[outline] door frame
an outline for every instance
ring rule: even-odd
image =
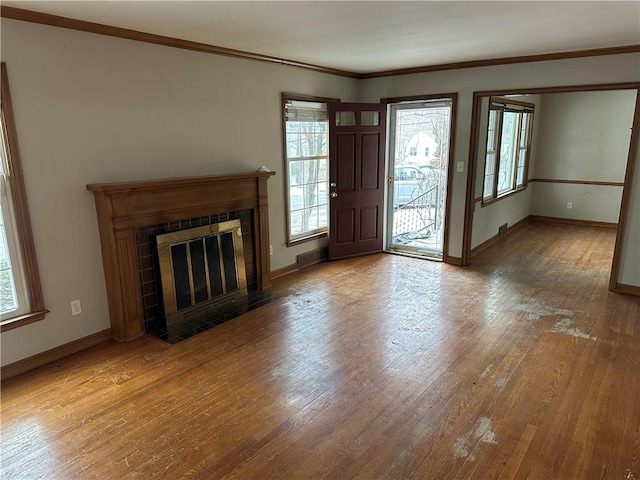
[[[450,222],[452,203],[452,194],[455,159],[455,142],[457,127],[457,110],[458,92],[448,92],[450,93],[432,94],[427,94],[397,97],[381,98],[379,102],[387,105],[387,131],[388,131],[391,119],[390,104],[415,101],[446,100],[451,100],[451,106],[450,133],[449,140],[449,156],[447,170],[447,195],[445,204],[445,208],[443,242],[443,253],[442,262],[460,266],[459,258],[449,255]],[[386,170],[388,173],[390,158],[389,152],[390,146],[390,140],[391,135],[387,133],[387,161]],[[386,226],[388,207],[385,211],[385,245],[387,240],[386,236],[388,228]],[[388,194],[386,197],[388,202]]]
[[[463,236],[462,265],[468,265],[471,255],[471,248],[473,221],[476,201],[475,196],[475,180],[478,168],[479,134],[481,107],[481,101],[482,97],[499,96],[514,94],[544,94],[625,90],[636,90],[636,100],[624,182],[612,264],[609,285],[609,290],[615,292],[621,292],[617,282],[620,268],[622,244],[626,227],[626,221],[630,203],[631,187],[638,148],[640,133],[640,82],[579,85],[551,87],[519,88],[484,91],[474,91],[473,96],[468,167]]]

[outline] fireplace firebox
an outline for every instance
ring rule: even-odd
[[[239,219],[230,221],[163,234],[156,237],[165,318],[167,325],[182,321],[186,313],[234,298],[247,295],[247,283],[246,279],[241,225]]]

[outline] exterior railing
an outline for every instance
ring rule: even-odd
[[[439,188],[436,185],[410,201],[395,208],[394,215],[394,226],[392,243],[396,245],[404,245],[414,240],[428,238],[435,232],[438,222]]]

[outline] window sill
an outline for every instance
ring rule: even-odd
[[[47,310],[42,310],[44,311],[33,312],[20,316],[14,318],[6,321],[1,324],[0,331],[3,332],[10,330],[32,323],[45,319],[46,314],[50,312]]]
[[[527,189],[527,185],[522,186],[516,189],[503,194],[495,198],[483,199],[481,205],[483,208],[504,199],[521,192]]]
[[[327,232],[325,231],[321,231],[323,232],[318,232],[305,237],[294,239],[296,240],[291,240],[287,242],[287,246],[290,247],[300,244],[315,240],[319,238],[325,237],[327,236]]]

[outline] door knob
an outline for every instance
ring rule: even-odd
[[[338,196],[337,192],[333,191],[331,192],[330,193],[330,197],[333,198],[337,197]]]

